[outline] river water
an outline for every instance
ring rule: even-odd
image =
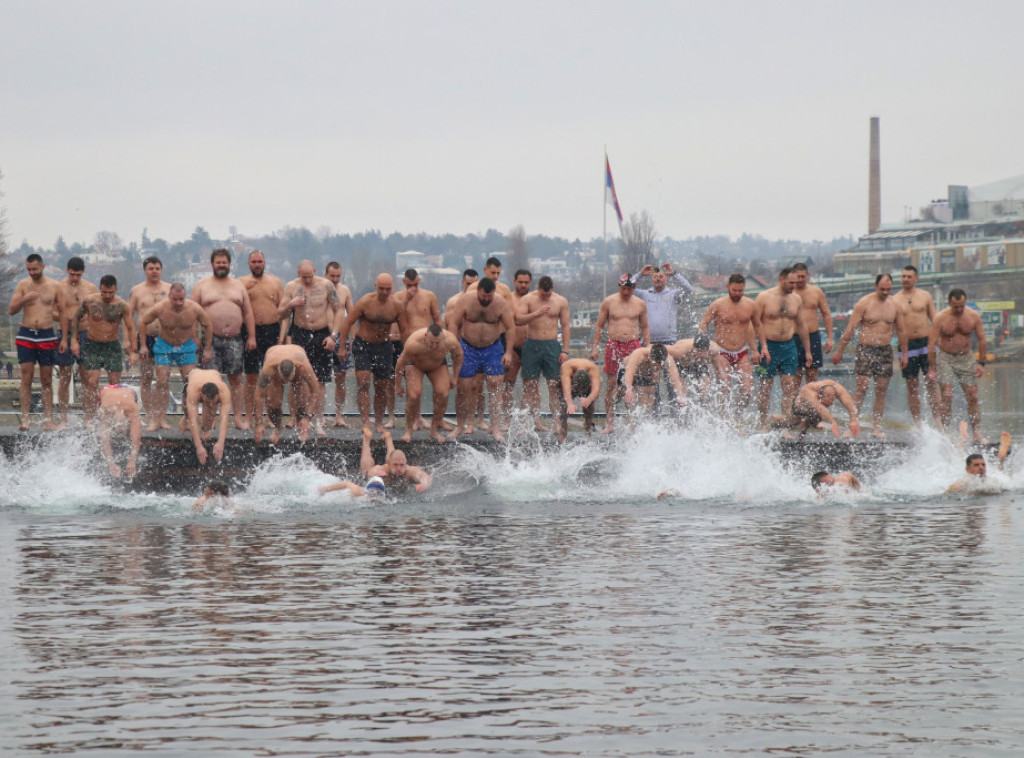
[[[865,490],[816,499],[799,464],[711,425],[681,432],[648,428],[610,450],[584,444],[545,454],[525,442],[497,461],[460,446],[440,469],[436,487],[419,500],[369,503],[340,494],[317,498],[315,487],[332,480],[299,456],[270,461],[228,508],[191,515],[191,496],[115,494],[87,470],[81,440],[68,435],[32,460],[0,461],[0,751],[5,755],[339,755],[650,756],[679,755],[1018,756],[1024,753],[1023,464],[1011,457],[1007,471],[991,470],[987,486],[954,498],[943,491],[963,468],[962,452],[930,432],[897,463],[864,462]]]

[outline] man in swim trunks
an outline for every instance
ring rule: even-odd
[[[277,277],[266,272],[266,258],[260,250],[253,250],[248,257],[249,275],[239,277],[238,281],[246,288],[254,317],[256,348],[243,351],[243,368],[245,379],[243,398],[244,411],[249,424],[256,424],[254,417],[256,381],[267,350],[273,346],[279,344],[281,325],[277,310],[284,298],[284,289],[282,281]]]
[[[907,385],[908,403],[915,430],[920,430],[922,426],[921,402],[919,387],[919,375],[925,376],[925,392],[928,404],[938,418],[938,388],[935,382],[929,380],[928,337],[936,312],[934,301],[930,293],[915,286],[918,280],[917,269],[911,265],[903,267],[901,275],[901,291],[892,296],[892,300],[901,309],[907,337],[907,364],[902,373]]]
[[[315,371],[303,349],[297,345],[278,345],[268,349],[257,382],[256,407],[258,423],[254,427],[254,440],[258,443],[262,441],[264,427],[262,414],[265,402],[267,415],[273,428],[268,442],[276,445],[280,438],[283,422],[282,411],[285,385],[290,384],[289,404],[292,416],[297,421],[296,428],[299,439],[304,443],[309,437],[311,415],[307,410],[314,401],[318,389]]]
[[[441,317],[438,301],[435,293],[421,287],[421,277],[415,269],[410,268],[404,273],[402,281],[404,289],[394,294],[395,299],[402,303],[406,311],[406,331],[397,334],[398,339],[393,341],[395,367],[405,347],[405,342],[413,332],[424,329],[432,324],[442,327],[444,322]],[[427,428],[420,415],[421,409],[417,406],[413,411],[415,418],[412,431]],[[389,397],[388,410],[394,423],[394,389],[398,388],[397,382]],[[411,398],[406,399],[406,414],[410,413],[409,405]],[[407,422],[407,434],[410,432]]]
[[[594,429],[594,406],[600,394],[601,386],[601,372],[598,366],[592,361],[580,358],[569,358],[560,365],[560,380],[563,400],[560,410],[557,432],[559,441],[564,442],[567,436],[567,415],[577,413],[577,406],[573,403],[574,398],[580,398],[580,405],[584,418],[584,429],[588,434]]]
[[[824,291],[819,287],[809,284],[809,273],[806,263],[798,262],[791,267],[795,276],[794,292],[803,300],[800,315],[807,330],[811,349],[812,361],[808,366],[800,339],[795,339],[798,355],[798,386],[805,373],[807,384],[818,380],[818,370],[823,366],[823,357],[819,315],[824,322],[826,336],[824,352],[831,352],[833,345],[833,320]]]
[[[720,347],[705,334],[699,334],[694,338],[682,339],[667,346],[668,353],[675,363],[686,388],[695,390],[698,397],[711,399],[716,385],[727,386],[728,377],[727,372],[728,364],[721,354]]]
[[[467,425],[485,377],[489,404],[491,409],[490,432],[497,441],[503,440],[503,422],[500,396],[504,371],[511,362],[512,344],[502,345],[501,334],[513,332],[515,324],[512,308],[506,299],[496,295],[496,287],[493,280],[486,278],[480,281],[476,289],[468,291],[460,300],[452,317],[453,333],[462,335],[460,342],[463,352],[463,364],[458,376],[456,405],[457,413],[457,427],[448,437],[449,442],[467,431]]]
[[[837,398],[850,415],[847,436],[857,437],[860,431],[857,410],[854,400],[842,385],[832,380],[820,380],[803,385],[793,404],[791,414],[786,417],[774,415],[770,418],[773,428],[796,429],[800,440],[809,429],[816,428],[821,421],[829,424],[835,437],[840,438],[841,428],[829,410]]]
[[[685,403],[685,388],[682,383],[675,361],[669,359],[668,348],[660,343],[646,347],[637,348],[624,361],[621,379],[626,403],[631,406],[639,400],[640,405],[648,412],[653,410],[656,389],[663,369],[666,374],[679,404]]]
[[[448,300],[445,307],[444,314],[446,329],[461,339],[461,335],[452,329],[453,318],[458,309],[457,305],[460,299],[468,290],[471,286],[478,282],[479,274],[475,269],[469,268],[464,271],[461,282],[461,291]],[[484,418],[484,409],[483,386],[481,383],[481,393],[477,398],[474,410],[470,414],[467,433],[473,433],[474,424],[478,424],[483,429],[485,425]],[[445,427],[450,429],[454,427]]]
[[[875,292],[861,298],[854,307],[847,327],[840,339],[832,360],[836,366],[841,362],[845,348],[859,327],[857,354],[854,370],[856,382],[853,398],[859,412],[872,380],[874,379],[874,401],[872,415],[872,435],[883,440],[886,436],[880,427],[886,404],[886,393],[893,370],[892,338],[897,337],[900,348],[900,367],[905,368],[907,364],[907,341],[903,318],[903,309],[891,298],[892,278],[887,274],[878,274],[875,283]]]
[[[182,394],[183,398],[183,417],[180,424],[180,431],[190,431],[196,454],[200,464],[205,465],[208,459],[208,454],[204,444],[212,438],[212,426],[219,412],[220,422],[217,441],[212,449],[215,461],[220,462],[223,456],[229,419],[229,411],[232,405],[230,388],[217,370],[195,368],[189,372]],[[202,416],[200,420],[199,407],[202,403]]]
[[[389,383],[393,385],[394,373],[393,349],[389,337],[392,325],[397,323],[400,330],[406,326],[406,314],[404,305],[392,297],[393,281],[389,274],[380,274],[375,281],[375,291],[359,298],[345,319],[340,329],[337,351],[339,360],[345,361],[348,354],[347,341],[350,332],[357,321],[359,325],[352,343],[352,353],[357,379],[357,401],[364,429],[370,429],[370,383],[373,378],[373,407],[375,420],[374,429],[378,432],[383,432],[387,403]]]
[[[396,366],[396,394],[402,396],[402,379],[405,379],[408,390],[405,419],[406,427],[402,441],[411,441],[413,431],[422,427],[420,416],[420,401],[422,396],[424,375],[432,382],[433,412],[429,436],[437,442],[442,443],[441,426],[454,376],[458,377],[463,361],[463,352],[458,339],[451,333],[432,323],[427,327],[413,332],[404,343],[404,349]],[[452,374],[450,374],[446,359],[450,352],[452,359]]]
[[[127,428],[130,445],[129,455],[123,470],[124,475],[131,479],[137,473],[137,460],[141,447],[141,419],[135,393],[131,388],[115,385],[107,385],[99,391],[99,407],[97,431],[102,452],[107,463],[110,475],[115,478],[121,478],[122,470],[115,460],[111,438],[112,432],[116,429]]]
[[[170,374],[172,366],[177,366],[183,382],[198,363],[197,346],[193,336],[196,331],[197,324],[203,327],[204,344],[202,358],[204,364],[212,361],[213,326],[205,310],[193,301],[187,299],[184,286],[178,282],[169,287],[168,296],[146,311],[139,320],[140,329],[148,332],[151,325],[156,324],[158,333],[150,349],[148,338],[142,345],[143,354],[152,349],[156,378],[156,393],[153,403],[152,415],[148,416],[147,432],[173,428],[165,419],[170,395]]]
[[[9,307],[9,314],[14,315],[23,310],[21,325],[15,340],[21,372],[21,378],[19,391],[20,431],[28,431],[35,364],[39,365],[43,411],[43,429],[49,431],[57,430],[52,417],[52,370],[56,362],[59,339],[52,327],[54,311],[58,300],[58,282],[44,275],[44,265],[42,257],[35,252],[26,258],[26,269],[29,275],[16,285]]]
[[[615,405],[625,392],[619,380],[624,361],[633,351],[651,343],[646,303],[635,295],[636,283],[630,274],[623,274],[619,281],[618,293],[609,296],[602,301],[592,341],[591,359],[596,361],[598,357],[600,340],[606,325],[608,334],[605,349],[604,371],[608,378],[605,396],[606,423],[602,433],[611,433],[613,426]]]
[[[745,405],[753,395],[753,365],[759,363],[761,358],[757,348],[757,339],[766,344],[762,327],[753,299],[744,296],[745,278],[742,274],[734,273],[728,278],[727,295],[712,302],[699,323],[698,330],[702,333],[707,333],[713,324],[715,328],[714,341],[719,347],[725,373],[723,379],[730,395],[729,401],[731,405]],[[738,380],[739,387],[738,392],[734,392],[732,379]]]
[[[212,275],[199,281],[192,290],[191,299],[203,307],[213,325],[213,359],[207,367],[212,367],[226,375],[231,391],[235,428],[247,430],[251,427],[244,415],[244,393],[242,389],[242,377],[244,369],[244,350],[255,350],[257,346],[254,315],[246,286],[230,276],[231,254],[227,248],[219,248],[212,251],[211,260]]]
[[[344,363],[339,359],[336,351],[331,358],[334,370],[335,396],[335,410],[334,427],[347,427],[348,423],[344,419],[344,409],[347,393],[347,373],[351,366],[351,343],[346,346],[348,354]],[[335,261],[330,261],[325,268],[325,277],[334,284],[339,300],[339,309],[344,319],[352,309],[354,302],[349,287],[341,282],[343,271],[341,265]]]
[[[70,338],[67,334],[71,318],[78,309],[85,297],[98,292],[97,286],[84,279],[85,262],[76,256],[69,259],[66,264],[67,278],[60,282],[57,309],[59,313],[60,343],[56,357],[59,377],[57,394],[61,428],[67,424],[67,414],[74,367],[76,363],[81,364],[81,359],[76,359],[70,349]],[[79,337],[80,343],[87,337],[84,331]],[[80,381],[85,385],[80,368]]]
[[[129,317],[135,326],[138,337],[137,348],[139,355],[140,389],[143,409],[147,416],[148,426],[153,427],[153,417],[159,410],[156,405],[158,390],[153,387],[156,371],[153,349],[159,330],[159,323],[150,323],[148,329],[143,326],[140,319],[144,313],[167,298],[171,284],[162,281],[162,263],[157,256],[149,256],[143,261],[144,281],[132,287],[128,300]],[[162,411],[166,413],[166,398]]]
[[[302,347],[316,375],[317,388],[312,400],[311,410],[316,434],[323,437],[326,433],[322,425],[327,383],[331,381],[334,369],[333,358],[340,336],[340,326],[345,317],[335,286],[330,280],[315,275],[315,266],[310,260],[302,260],[297,269],[298,277],[285,285],[283,301],[276,314],[285,322],[291,317],[291,325],[287,332],[292,344]]]
[[[134,365],[138,358],[134,325],[128,314],[128,303],[117,296],[117,279],[109,273],[100,279],[99,293],[86,297],[70,321],[71,350],[74,355],[82,357],[84,419],[88,422],[95,416],[98,399],[98,388],[100,371],[106,369],[109,384],[119,384],[123,367],[123,353],[129,355],[129,365]],[[88,338],[81,344],[78,338],[79,331],[88,329]],[[119,328],[123,325],[123,341],[119,339]]]
[[[554,292],[552,279],[547,275],[540,277],[537,290],[521,298],[515,316],[516,326],[525,326],[528,334],[522,348],[523,399],[537,430],[546,431],[539,418],[540,406],[540,393],[539,384],[541,372],[547,380],[550,412],[553,419],[557,419],[561,404],[559,386],[560,364],[569,358],[570,333],[571,329],[569,304],[566,298]]]
[[[955,288],[948,294],[948,307],[936,315],[931,327],[928,345],[929,370],[928,378],[938,382],[941,392],[938,422],[943,431],[949,426],[952,415],[952,402],[954,382],[959,383],[967,402],[968,417],[975,442],[985,442],[980,432],[981,414],[977,383],[977,379],[983,376],[987,353],[987,342],[981,318],[977,311],[966,308],[967,295],[963,289]],[[972,352],[972,335],[977,339],[977,360]]]
[[[774,375],[779,374],[782,388],[781,414],[786,417],[791,413],[793,401],[799,389],[797,350],[794,335],[800,340],[804,348],[806,367],[812,363],[812,357],[806,324],[801,317],[802,299],[795,293],[796,277],[791,268],[784,268],[780,273],[777,287],[760,292],[755,300],[755,312],[763,327],[762,361],[759,367],[758,408],[761,431],[768,431],[770,401]]]
[[[382,435],[386,451],[385,464],[377,465],[373,458],[369,442],[372,437],[371,429],[363,428],[363,444],[360,462],[361,473],[370,478],[380,476],[388,489],[400,491],[411,484],[417,492],[425,492],[433,484],[429,474],[421,468],[409,465],[405,453],[396,449],[389,432],[385,430]]]
[[[515,403],[515,385],[522,366],[522,359],[523,347],[527,339],[528,328],[517,323],[515,330],[510,335],[506,335],[506,339],[511,339],[513,343],[512,363],[504,375],[502,399],[504,415],[510,413]],[[520,269],[515,272],[513,281],[514,287],[511,293],[511,302],[513,313],[517,313],[524,298],[530,294],[530,288],[532,284],[532,273],[526,269]],[[525,392],[521,399],[525,401]]]

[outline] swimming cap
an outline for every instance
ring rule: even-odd
[[[635,288],[636,282],[634,278],[630,274],[626,273],[621,276],[619,280],[618,285],[624,287],[630,287]]]
[[[380,495],[382,496],[386,494],[386,490],[384,482],[382,478],[378,476],[373,476],[367,483],[364,488],[367,492],[367,494],[374,495]]]
[[[710,339],[706,334],[700,334],[694,338],[693,347],[698,350],[707,350],[710,346]]]

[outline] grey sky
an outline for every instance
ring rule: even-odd
[[[809,240],[865,231],[869,117],[881,116],[883,221],[901,221],[905,209],[944,195],[947,183],[981,184],[1024,172],[1020,38],[1024,3],[1014,2],[515,2],[168,2],[0,0],[0,159],[11,243],[89,242],[102,229],[136,240],[144,226],[152,237],[182,240],[199,224],[217,238],[231,225],[256,235],[291,225],[342,231],[468,233],[523,224],[528,232],[588,238],[602,230],[603,148],[607,145],[623,212],[650,211],[660,232],[673,236],[750,233]]]

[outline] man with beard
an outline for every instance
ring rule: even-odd
[[[755,312],[762,325],[765,340],[762,344],[762,356],[767,358],[759,367],[758,408],[761,431],[768,431],[771,393],[774,375],[779,374],[782,388],[782,415],[787,416],[791,413],[793,401],[799,388],[797,349],[794,339],[795,334],[804,346],[805,365],[809,366],[812,360],[809,340],[806,325],[800,316],[803,300],[794,292],[796,279],[791,268],[784,268],[780,273],[778,286],[759,293],[755,301]]]
[[[795,293],[801,298],[802,304],[800,316],[807,330],[813,361],[807,366],[802,342],[796,338],[798,374],[798,386],[805,374],[807,383],[817,381],[819,368],[823,365],[823,358],[819,314],[824,322],[826,334],[824,352],[831,352],[833,345],[833,319],[823,290],[819,287],[809,284],[809,272],[805,263],[799,262],[792,267],[795,278]]]
[[[908,403],[915,430],[921,430],[922,422],[919,376],[925,376],[925,395],[933,414],[938,418],[938,386],[929,379],[928,338],[936,312],[934,301],[930,293],[915,286],[918,280],[917,269],[911,265],[903,267],[901,275],[901,291],[892,296],[893,301],[901,308],[907,336],[907,364],[902,373],[907,385]]]
[[[277,311],[284,297],[283,284],[279,278],[266,272],[266,262],[264,254],[258,250],[253,250],[248,257],[249,275],[239,277],[238,281],[245,287],[248,294],[254,318],[256,347],[251,350],[245,350],[243,357],[243,367],[245,376],[244,407],[248,423],[254,424],[259,420],[254,418],[256,381],[267,350],[279,342],[280,322]]]
[[[951,420],[954,382],[959,383],[964,394],[967,405],[968,416],[975,442],[985,443],[980,432],[981,413],[978,395],[977,381],[983,374],[986,363],[987,343],[981,318],[977,311],[966,308],[967,296],[963,289],[955,288],[949,292],[947,308],[937,314],[932,324],[929,340],[929,378],[939,384],[941,395],[938,420],[942,429],[948,428]],[[978,359],[972,352],[972,335],[977,339]]]
[[[98,292],[97,286],[84,279],[85,262],[78,256],[69,259],[66,266],[67,278],[60,283],[58,301],[60,332],[60,343],[57,354],[57,363],[59,376],[58,389],[58,403],[61,427],[66,425],[71,386],[75,364],[81,362],[70,352],[70,338],[67,334],[71,318],[78,309],[85,298]],[[79,337],[81,342],[86,338],[84,331]]]
[[[754,300],[744,296],[745,278],[742,274],[734,273],[728,278],[727,295],[717,299],[710,304],[698,327],[700,333],[706,333],[713,324],[715,328],[715,340],[725,364],[725,379],[731,392],[733,378],[738,379],[740,403],[745,404],[753,394],[753,366],[759,363],[761,359],[756,340],[760,339],[762,346],[765,342],[763,330]]]
[[[162,262],[156,256],[149,256],[143,262],[144,280],[131,289],[128,304],[129,317],[135,325],[138,338],[137,350],[139,351],[140,391],[143,409],[146,413],[149,430],[154,428],[152,417],[166,412],[166,398],[163,408],[157,408],[154,388],[155,370],[153,350],[159,330],[159,323],[151,323],[147,330],[141,323],[141,317],[149,310],[167,298],[171,284],[162,281]]]

